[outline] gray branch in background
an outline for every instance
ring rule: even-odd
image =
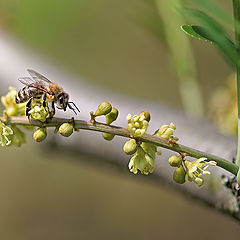
[[[13,38],[0,30],[0,68],[1,94],[5,94],[8,90],[8,86],[13,86],[19,89],[23,86],[16,80],[20,77],[27,76],[26,69],[31,68],[45,75],[50,79],[60,84],[70,95],[71,101],[75,102],[82,112],[76,118],[84,120],[90,120],[89,112],[96,110],[97,106],[103,101],[107,101],[111,102],[113,106],[119,109],[120,115],[115,125],[126,126],[126,116],[128,113],[137,114],[144,110],[150,111],[152,118],[149,129],[149,133],[153,132],[163,124],[168,124],[173,121],[177,128],[175,135],[180,138],[179,143],[203,151],[222,157],[230,161],[235,156],[237,144],[235,138],[218,133],[216,129],[210,124],[203,120],[191,119],[185,116],[183,112],[163,104],[142,99],[131,98],[128,96],[116,94],[110,89],[97,87],[92,84],[57,67],[51,62],[39,57],[39,53],[35,54],[22,46]],[[206,180],[206,186],[202,188],[198,188],[195,184],[189,183],[182,185],[178,185],[173,182],[172,177],[174,169],[168,166],[167,159],[171,153],[169,150],[161,149],[163,154],[156,159],[156,167],[154,173],[150,176],[140,178],[146,181],[160,185],[164,184],[184,193],[184,194],[196,199],[214,209],[240,220],[240,213],[232,212],[231,207],[233,197],[231,191],[225,187],[220,185],[216,192],[216,186],[223,174],[230,175],[221,168],[215,168],[213,175]],[[81,131],[70,138],[64,138],[54,135],[50,136],[46,148],[51,146],[51,151],[56,150],[59,152],[71,152],[74,154],[89,154],[97,156],[98,161],[92,163],[104,167],[112,167],[126,176],[132,176],[127,167],[129,157],[122,152],[122,147],[126,139],[116,137],[113,141],[109,142],[105,141],[99,133],[87,131]],[[58,111],[56,116],[72,117],[74,114],[69,110],[66,112]]]

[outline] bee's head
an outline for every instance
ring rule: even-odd
[[[57,99],[57,104],[59,107],[59,108],[64,110],[65,112],[68,105],[69,97],[70,96],[66,93],[64,92],[60,94],[59,94],[57,98],[58,100]]]

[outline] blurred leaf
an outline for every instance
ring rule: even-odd
[[[198,24],[202,25],[202,29],[204,29],[204,33],[205,37],[209,38],[213,43],[214,41],[216,45],[224,56],[227,58],[228,62],[230,62],[232,66],[236,65],[240,65],[238,59],[238,53],[236,48],[234,44],[230,39],[222,26],[215,20],[211,17],[205,13],[199,10],[183,8],[182,10],[183,14],[198,22]],[[199,31],[198,34],[200,33]]]
[[[197,39],[205,41],[209,43],[214,44],[214,42],[208,35],[206,31],[203,27],[199,26],[189,25],[182,25],[181,28],[184,32],[194,38],[198,38]]]
[[[206,12],[210,13],[217,18],[222,22],[226,24],[231,30],[234,30],[234,22],[232,16],[230,15],[217,4],[214,2],[210,0],[187,0],[188,2],[195,3],[199,6]]]

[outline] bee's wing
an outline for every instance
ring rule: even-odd
[[[35,81],[44,81],[48,83],[50,83],[52,82],[41,74],[31,69],[27,69],[28,72]]]
[[[23,84],[30,87],[41,90],[42,91],[48,93],[45,87],[40,80],[36,80],[29,77],[25,77],[17,79]],[[36,83],[40,83],[41,84],[36,84]]]
[[[17,79],[23,84],[27,86],[29,86],[33,85],[37,82],[40,82],[38,81],[37,81],[29,77],[24,77]]]

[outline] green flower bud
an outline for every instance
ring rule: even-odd
[[[112,108],[111,104],[108,102],[102,102],[98,107],[97,112],[96,110],[95,116],[98,116],[105,115],[111,112]]]
[[[110,133],[107,133],[103,132],[102,135],[105,140],[110,141],[114,138],[115,135]]]
[[[33,137],[37,142],[42,142],[47,136],[46,128],[40,128],[38,129],[34,132]]]
[[[112,108],[111,112],[106,115],[106,124],[110,124],[117,119],[118,115],[118,110],[116,108]]]
[[[151,118],[150,113],[146,111],[143,111],[139,114],[140,118],[143,114],[145,116],[145,120],[149,122]]]
[[[126,154],[131,155],[135,153],[138,147],[138,146],[135,139],[131,139],[125,143],[123,149]]]
[[[177,183],[181,184],[185,183],[185,177],[186,173],[182,165],[180,165],[174,172],[173,176],[173,180]]]
[[[175,167],[179,167],[181,165],[182,161],[182,157],[178,155],[171,155],[173,156],[169,157],[168,161],[171,166]]]
[[[69,123],[63,123],[59,128],[59,132],[62,136],[67,137],[68,137],[72,134],[74,129],[73,130],[73,125]]]

